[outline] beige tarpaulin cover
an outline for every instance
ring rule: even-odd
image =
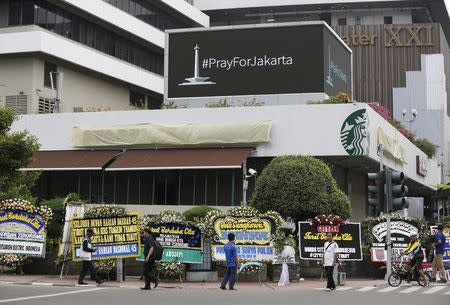
[[[72,147],[99,147],[112,146],[117,147],[142,145],[143,146],[181,146],[204,145],[258,144],[270,142],[270,133],[272,125],[272,121],[257,121],[255,122],[221,123],[215,124],[188,124],[178,125],[146,124],[124,125],[107,126],[91,128],[74,127],[73,132]]]
[[[389,136],[380,128],[378,128],[377,132],[378,144],[382,144],[383,146],[384,153],[393,158],[402,162],[406,164],[407,162],[407,155],[406,150],[399,142],[399,141]]]

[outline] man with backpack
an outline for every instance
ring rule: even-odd
[[[156,263],[157,260],[161,260],[163,250],[159,242],[154,239],[151,235],[150,229],[146,228],[143,234],[145,239],[144,246],[144,252],[145,262],[143,271],[145,282],[145,286],[141,290],[151,290],[151,285],[152,281],[155,284],[154,289],[159,285],[160,281],[155,275]]]

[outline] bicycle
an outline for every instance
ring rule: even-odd
[[[398,255],[393,257],[392,272],[388,278],[389,285],[393,287],[397,287],[401,284],[404,279],[408,281],[408,282],[413,281],[417,281],[420,286],[425,287],[427,286],[431,279],[430,275],[426,272],[425,275],[426,279],[422,279],[419,274],[415,267],[415,266],[408,271],[405,267],[407,260],[405,256],[400,256]]]

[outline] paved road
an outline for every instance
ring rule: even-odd
[[[160,288],[150,291],[142,291],[136,288],[92,287],[68,287],[46,286],[16,285],[1,285],[0,290],[0,304],[41,305],[68,305],[91,304],[124,305],[144,304],[159,305],[174,305],[178,304],[187,305],[209,305],[214,304],[218,305],[233,304],[258,305],[297,305],[301,304],[374,305],[386,304],[405,305],[421,305],[425,304],[438,305],[450,305],[450,286],[434,286],[427,288],[423,288],[416,286],[402,286],[395,289],[387,286],[370,286],[361,288],[343,287],[334,292],[326,292],[321,289],[305,290],[283,289],[272,289],[265,286],[255,289],[244,289],[236,291],[222,291],[218,289],[176,289]]]

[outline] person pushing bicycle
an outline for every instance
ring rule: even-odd
[[[423,250],[421,244],[421,243],[416,233],[412,233],[410,237],[410,242],[408,246],[405,250],[402,251],[401,256],[409,254],[413,255],[409,263],[410,264],[406,266],[408,273],[414,266],[416,270],[420,275],[421,278],[424,282],[426,287],[428,284],[427,279],[422,269],[422,265],[424,258]]]

